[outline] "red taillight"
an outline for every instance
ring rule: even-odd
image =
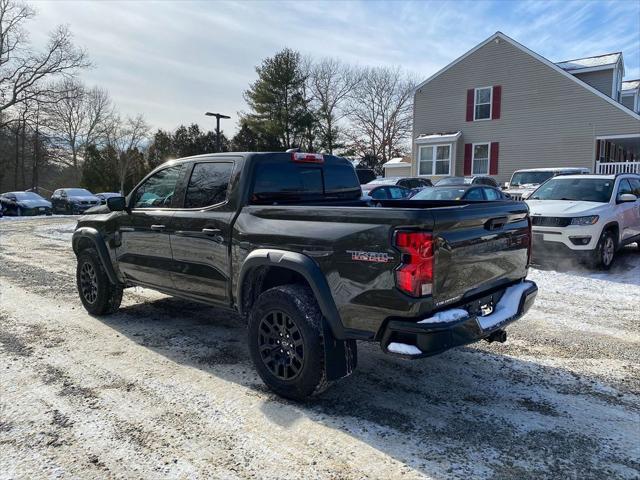
[[[395,246],[402,252],[402,264],[395,270],[397,287],[404,292],[410,295],[418,297],[432,294],[434,255],[434,240],[431,233],[407,231],[397,231],[395,235]]]
[[[291,152],[291,157],[292,161],[296,162],[307,163],[324,163],[324,158],[323,154],[315,153]]]

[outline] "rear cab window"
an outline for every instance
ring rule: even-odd
[[[269,203],[275,201],[282,201],[336,199],[355,199],[360,197],[361,193],[360,184],[354,168],[348,161],[338,157],[326,156],[323,163],[305,163],[293,162],[289,154],[275,154],[265,158],[261,158],[256,162],[251,197],[251,203]]]

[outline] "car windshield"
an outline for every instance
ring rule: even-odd
[[[463,177],[446,177],[448,178],[439,179],[441,180],[437,181],[435,185],[439,186],[448,185],[462,185],[467,183],[471,183],[471,181],[467,182],[465,178]]]
[[[611,179],[581,178],[563,178],[557,177],[550,180],[535,191],[529,198],[529,200],[563,200],[584,201],[606,203],[610,200],[615,180]]]
[[[86,189],[72,188],[71,189],[67,189],[65,190],[68,195],[73,196],[93,196],[93,194],[87,190]]]
[[[460,200],[466,191],[466,189],[464,188],[425,188],[410,198],[413,200]]]
[[[510,186],[518,186],[522,185],[531,184],[538,185],[543,183],[554,176],[554,171],[524,171],[522,172],[517,172],[513,174],[510,184]]]
[[[33,192],[16,192],[15,195],[17,200],[43,200],[43,198],[37,194]]]

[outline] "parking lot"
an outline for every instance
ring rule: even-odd
[[[252,367],[245,344],[245,331],[238,319],[210,308],[137,288],[126,291],[120,312],[109,317],[93,318],[82,307],[75,290],[75,259],[69,243],[76,220],[70,217],[0,219],[0,478],[74,477],[273,478],[639,478],[640,469],[640,253],[634,245],[621,252],[611,272],[595,273],[569,265],[561,271],[532,269],[529,276],[540,286],[537,302],[527,316],[509,328],[507,344],[481,343],[413,363],[387,356],[374,344],[360,344],[358,371],[312,402],[302,405],[280,399],[266,390]]]

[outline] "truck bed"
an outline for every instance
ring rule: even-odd
[[[311,257],[319,266],[326,278],[345,328],[363,331],[374,337],[388,318],[420,319],[443,308],[449,308],[470,298],[517,282],[526,276],[528,263],[529,229],[527,204],[517,202],[407,201],[382,201],[383,207],[375,208],[363,202],[339,202],[335,204],[265,205],[251,205],[243,207],[235,223],[234,230],[239,237],[248,239],[233,246],[233,264],[239,266],[252,250],[285,248]],[[430,295],[415,298],[396,289],[395,269],[401,264],[401,253],[393,244],[393,234],[399,229],[419,230],[431,233],[436,240],[433,290]]]

